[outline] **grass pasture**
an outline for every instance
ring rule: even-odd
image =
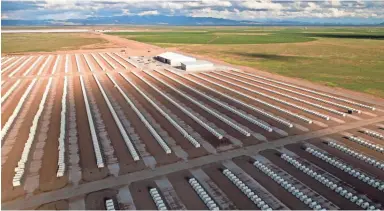
[[[296,27],[290,28],[268,27],[258,27],[236,28],[232,27],[224,28],[205,28],[193,28],[189,29],[181,28],[165,28],[162,30],[143,31],[131,32],[112,32],[107,34],[115,35],[129,39],[164,46],[168,44],[253,44],[280,43],[293,43],[314,41],[320,38],[334,38],[357,39],[367,39],[384,40],[384,28],[322,28],[318,27],[314,28],[302,28]]]
[[[2,53],[10,53],[33,52],[48,52],[60,50],[72,50],[77,49],[83,46],[95,44],[101,44],[106,42],[104,39],[95,37],[89,37],[89,35],[78,33],[13,33],[11,34],[2,34],[2,44]]]
[[[193,28],[188,30],[181,28],[165,28],[169,31],[156,31],[125,33],[111,33],[116,35],[165,47],[175,47],[185,52],[210,56],[236,65],[242,65],[286,76],[300,78],[333,87],[340,87],[356,91],[363,92],[384,98],[384,28],[335,28],[313,27],[308,28],[300,27],[285,28],[273,27],[257,27],[239,28],[229,27],[216,29],[206,28]]]
[[[305,42],[316,40],[310,37],[304,36],[297,36],[291,33],[287,33],[283,36],[270,31],[251,32],[242,30],[215,30],[209,29],[207,30],[200,30],[196,32],[190,31],[165,31],[158,32],[154,31],[150,32],[124,32],[110,33],[108,34],[116,35],[130,39],[142,42],[157,44],[165,44],[169,43],[182,44],[252,44],[275,43]]]

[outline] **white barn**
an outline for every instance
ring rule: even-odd
[[[172,66],[181,66],[181,63],[184,62],[195,62],[196,60],[195,58],[187,56],[184,55],[171,52],[166,52],[154,57],[158,60],[164,63],[170,64]]]
[[[212,70],[214,67],[213,63],[203,60],[198,60],[194,61],[190,61],[182,62],[181,65],[181,69],[187,71],[197,71],[208,70]]]

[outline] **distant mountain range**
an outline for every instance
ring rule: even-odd
[[[258,24],[255,22],[245,22],[226,19],[198,17],[174,16],[152,15],[144,16],[132,15],[127,16],[122,16],[100,17],[92,17],[84,19],[71,19],[59,21],[53,20],[2,20],[2,26],[23,26],[46,25],[107,25],[111,24],[122,25],[124,24],[129,25],[186,25],[196,26],[201,25],[207,26],[214,25],[251,25]]]
[[[58,20],[16,20],[6,19],[2,20],[2,26],[52,26],[75,25],[146,25],[170,25],[175,26],[179,25],[188,26],[244,26],[261,25],[284,26],[304,26],[308,25],[321,26],[335,26],[344,25],[346,24],[322,23],[312,23],[295,21],[265,20],[259,22],[253,21],[239,21],[226,19],[206,17],[196,17],[176,16],[154,15],[143,16],[133,15],[127,15],[125,16],[95,17],[91,17],[84,19],[71,19],[56,21]],[[378,25],[384,25],[384,23],[382,23]]]

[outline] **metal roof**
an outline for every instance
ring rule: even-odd
[[[198,60],[194,61],[189,61],[181,62],[181,64],[188,66],[213,66],[213,63],[203,60]]]
[[[174,60],[191,61],[196,61],[196,59],[192,57],[186,56],[184,55],[171,52],[167,52],[163,53],[157,56],[160,57],[170,60]]]

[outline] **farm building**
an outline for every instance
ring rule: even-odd
[[[210,62],[203,60],[197,60],[195,61],[190,61],[182,62],[181,65],[181,69],[187,71],[195,71],[208,70],[212,70],[214,67],[214,65]]]
[[[155,57],[155,59],[156,59],[164,63],[170,64],[172,66],[180,66],[182,62],[192,62],[196,61],[196,59],[192,57],[189,57],[184,55],[171,52],[165,52]]]

